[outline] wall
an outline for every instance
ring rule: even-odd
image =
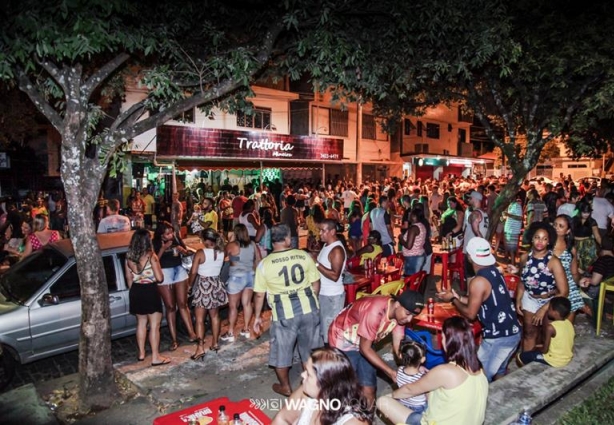
[[[416,144],[428,144],[428,153],[433,154],[439,154],[460,155],[458,144],[459,136],[459,130],[465,130],[466,138],[466,143],[469,142],[469,137],[470,123],[466,122],[460,122],[458,119],[458,105],[449,106],[443,105],[439,105],[435,107],[427,109],[424,115],[417,117],[413,116],[407,117],[410,121],[412,125],[409,136],[407,135],[404,126],[401,130],[403,135],[402,140],[401,153],[404,155],[424,152],[416,150]],[[439,125],[439,139],[429,138],[426,131],[428,123]],[[417,135],[418,120],[423,123],[422,137]]]

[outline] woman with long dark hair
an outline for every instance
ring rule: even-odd
[[[578,266],[580,273],[585,273],[597,258],[597,246],[601,244],[601,236],[596,222],[592,217],[592,206],[587,202],[582,201],[577,205],[578,213],[573,219],[573,226],[574,246],[577,252]]]
[[[419,424],[423,423],[443,425],[481,425],[484,420],[488,391],[488,382],[477,356],[477,349],[472,330],[472,325],[463,317],[452,317],[444,320],[442,332],[442,343],[447,362],[432,369],[416,382],[404,385],[390,394],[379,398],[377,402],[378,409],[393,423]],[[429,393],[427,410],[422,414],[412,411],[397,400],[406,398]]]
[[[573,223],[571,217],[565,214],[562,214],[557,216],[553,224],[557,237],[553,250],[554,255],[559,259],[565,271],[569,288],[569,293],[568,297],[571,303],[571,312],[567,318],[573,323],[574,322],[577,311],[582,309],[585,305],[580,293],[577,283],[580,279],[580,274],[578,270],[577,254],[573,244]]]
[[[218,343],[221,325],[218,308],[228,303],[228,295],[223,283],[220,279],[220,274],[224,260],[224,243],[222,237],[214,230],[209,228],[202,231],[200,235],[204,248],[195,253],[188,281],[192,291],[193,299],[192,303],[195,308],[195,330],[198,338],[196,352],[190,358],[197,360],[203,359],[206,354],[204,345],[205,331],[205,316],[209,314],[212,331],[212,343],[209,350],[216,352],[220,349]]]
[[[149,341],[152,352],[152,366],[167,364],[171,361],[160,356],[159,350],[160,334],[160,325],[162,317],[162,303],[156,288],[156,283],[163,281],[164,277],[158,258],[153,249],[150,233],[144,229],[137,229],[132,236],[126,256],[125,267],[125,275],[127,284],[129,288],[129,312],[137,316],[137,330],[136,334],[138,349],[137,361],[144,361],[146,353],[145,344],[149,325]]]
[[[447,210],[442,215],[440,220],[441,222],[441,228],[439,233],[442,238],[444,237],[451,236],[455,238],[463,234],[464,214],[464,204],[455,196],[450,196],[447,200]]]
[[[311,424],[332,425],[343,425],[371,424],[373,420],[373,410],[368,407],[366,401],[363,397],[355,372],[349,360],[343,351],[336,348],[318,348],[311,353],[302,376],[303,382],[292,394],[289,401],[275,417],[272,424],[277,425],[286,424],[307,425]]]
[[[165,279],[156,286],[165,306],[167,323],[172,342],[169,351],[175,351],[178,347],[176,323],[176,314],[178,309],[188,334],[189,340],[193,343],[197,338],[193,326],[189,308],[187,302],[188,297],[187,284],[188,275],[182,264],[181,256],[190,254],[186,246],[169,222],[159,221],[153,237],[153,247],[159,259]]]

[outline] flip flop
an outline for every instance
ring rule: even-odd
[[[179,345],[175,340],[170,346],[169,351],[174,351],[178,349]]]
[[[171,360],[167,358],[161,362],[155,363],[151,363],[151,365],[152,367],[164,365],[172,363],[171,362]]]
[[[284,396],[288,397],[291,395],[291,391],[284,391],[279,383],[274,383],[272,386],[272,390],[277,393]]]

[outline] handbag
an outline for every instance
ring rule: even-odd
[[[195,250],[190,248],[188,248],[189,254],[182,254],[181,257],[181,266],[189,272],[191,271]]]
[[[229,279],[230,261],[224,261],[222,266],[220,272],[219,278],[221,282],[226,283]]]

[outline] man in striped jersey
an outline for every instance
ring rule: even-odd
[[[291,235],[289,227],[284,224],[276,224],[271,229],[271,238],[273,251],[258,264],[254,282],[255,304],[255,321],[253,327],[255,333],[260,334],[262,327],[261,313],[264,304],[265,292],[272,311],[272,321],[270,331],[270,344],[269,365],[274,367],[279,383],[273,384],[272,388],[275,392],[289,397],[292,391],[289,379],[289,371],[292,364],[293,348],[297,345],[301,361],[305,365],[313,348],[318,347],[320,320],[318,298],[320,286],[320,275],[312,258],[306,251],[291,248]]]

